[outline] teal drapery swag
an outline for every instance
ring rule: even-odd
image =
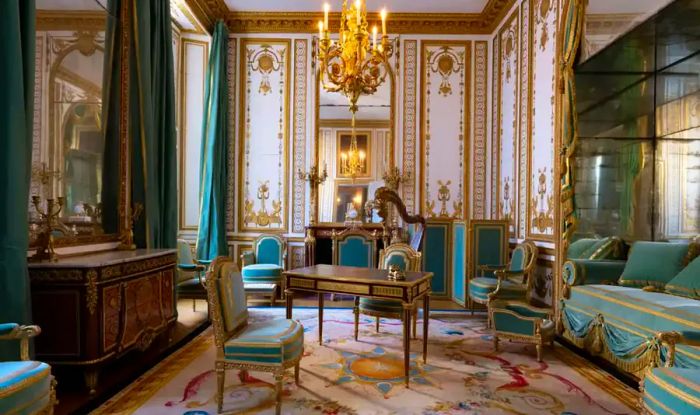
[[[0,241],[0,322],[30,323],[29,279],[26,260],[28,245],[28,203],[31,166],[35,65],[35,0],[2,0],[0,4],[0,56],[3,62],[0,66],[0,157]],[[0,360],[18,360],[20,348],[13,342],[0,342]]]
[[[141,203],[144,207],[144,213],[134,226],[135,244],[140,247],[155,248],[174,248],[176,244],[177,229],[176,135],[175,112],[175,98],[170,1],[152,1],[132,0],[132,36],[130,68],[129,119],[131,143],[131,168],[132,204]]]
[[[216,22],[207,70],[205,93],[200,170],[200,214],[197,244],[197,258],[210,260],[222,255],[228,255],[226,239],[226,225],[227,157],[228,108],[227,93],[227,45],[228,31],[223,21]]]
[[[118,209],[112,208],[118,206],[120,185],[120,110],[121,98],[120,93],[121,83],[121,68],[123,64],[121,57],[122,44],[117,17],[122,4],[122,0],[108,0],[108,11],[105,36],[105,48],[103,72],[102,108],[103,132],[105,139],[105,145],[103,159],[101,200],[103,205],[110,207],[102,210],[102,225],[105,233],[114,234],[119,233],[119,214]]]

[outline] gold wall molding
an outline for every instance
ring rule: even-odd
[[[72,31],[79,30],[100,31],[104,32],[106,27],[107,13],[99,11],[83,11],[79,10],[71,11],[37,10],[36,15],[36,31],[64,30]]]
[[[226,222],[227,232],[234,232],[235,218],[235,197],[236,192],[235,187],[236,171],[235,167],[236,153],[236,104],[237,64],[236,60],[237,54],[237,39],[229,36],[228,41],[227,57],[228,61],[227,73],[228,85],[228,101],[229,105],[228,110],[228,130],[227,161],[229,167],[227,173],[227,193],[226,216]]]
[[[356,120],[355,124],[356,128],[361,129],[387,129],[391,128],[391,122],[388,120]],[[351,119],[320,119],[319,122],[319,128],[341,128],[346,129],[351,128]]]
[[[517,195],[518,219],[517,227],[519,236],[524,238],[527,232],[529,181],[528,167],[531,150],[529,137],[533,122],[532,117],[533,113],[531,105],[533,91],[532,60],[530,44],[532,40],[532,22],[530,18],[530,11],[533,6],[538,3],[538,0],[522,0],[520,7],[520,34],[519,38],[520,52],[519,85],[520,90],[519,113],[520,118],[517,148],[517,169],[518,191]],[[539,0],[539,5],[546,5],[551,4],[551,0]]]
[[[308,39],[294,39],[294,82],[293,137],[293,164],[292,173],[300,169],[306,171],[306,146],[307,124],[307,83],[309,71],[307,62],[308,52]],[[305,218],[306,182],[296,174],[292,174],[293,185],[292,222],[292,232],[303,233],[305,229]]]
[[[471,169],[474,173],[473,182],[473,205],[472,218],[479,219],[486,219],[486,185],[487,139],[486,133],[487,123],[487,95],[488,73],[487,69],[488,59],[488,41],[476,41],[474,44],[474,96],[473,163],[473,168]]]
[[[500,188],[500,104],[500,88],[499,65],[496,61],[500,55],[500,48],[499,35],[497,34],[491,39],[493,61],[492,66],[491,111],[492,109],[491,126],[491,183],[490,204],[491,218],[495,218],[499,217]]]
[[[418,56],[418,40],[404,40],[403,86],[403,173],[408,175],[408,180],[402,187],[402,195],[408,212],[416,212],[416,111],[417,99],[416,90],[417,86]]]
[[[641,14],[631,13],[616,13],[612,14],[587,14],[584,21],[585,25],[585,35],[614,35],[619,34],[628,29],[632,23],[641,17]]]

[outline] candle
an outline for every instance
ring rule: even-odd
[[[372,30],[373,36],[373,49],[375,49],[376,51],[377,45],[377,26],[375,25]]]
[[[356,21],[358,28],[361,24],[361,0],[357,0],[355,1],[356,15]]]
[[[387,14],[386,9],[382,9],[380,13],[382,24],[382,32],[383,36],[386,36],[386,18]]]
[[[322,21],[319,21],[318,25],[319,31],[319,39],[323,39],[323,31],[324,25]]]
[[[329,18],[329,13],[330,7],[328,3],[325,3],[324,6],[324,26],[325,30],[328,30],[329,26],[328,20]]]

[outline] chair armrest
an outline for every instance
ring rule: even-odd
[[[255,264],[255,256],[253,252],[254,251],[245,251],[241,254],[240,258],[241,262],[241,268],[246,267],[244,266]]]
[[[579,285],[592,284],[616,284],[624,269],[626,262],[619,260],[600,260],[578,259],[569,259],[564,263],[562,271],[562,277],[564,285],[564,294],[565,298],[569,298],[570,287]]]
[[[207,267],[211,264],[213,260],[199,259],[198,258],[197,263],[200,265]]]
[[[689,346],[700,347],[700,332],[696,331],[672,331],[668,332],[658,332],[655,337],[660,344],[668,346],[668,354],[666,362],[666,367],[672,367],[675,362],[676,345],[680,344]]]
[[[487,272],[492,272],[500,270],[507,268],[508,264],[484,264],[482,265],[478,265],[477,268],[478,271]]]
[[[178,269],[183,270],[181,271],[197,272],[201,272],[206,270],[206,268],[204,265],[196,264],[178,264]]]
[[[20,356],[21,360],[29,360],[29,339],[36,336],[41,333],[40,327],[33,325],[21,326],[15,323],[5,323],[0,325],[0,340],[20,340]]]

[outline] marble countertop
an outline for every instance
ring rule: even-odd
[[[41,262],[28,264],[29,269],[54,268],[88,268],[108,266],[113,265],[167,255],[177,253],[176,249],[139,249],[135,250],[117,250],[83,255],[71,257],[61,258],[56,262]]]

